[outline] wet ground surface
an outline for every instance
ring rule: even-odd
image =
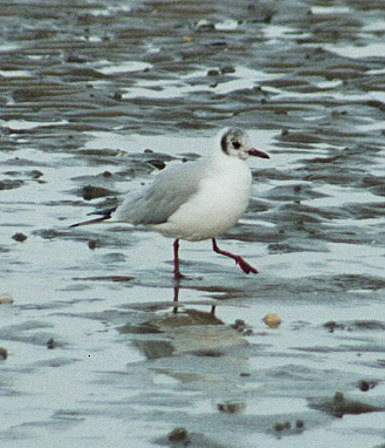
[[[204,447],[298,446],[379,447],[385,445],[385,361],[384,252],[385,176],[383,143],[385,132],[385,2],[374,0],[243,2],[216,1],[116,2],[77,0],[61,2],[1,2],[0,33],[0,279],[0,388],[2,407],[0,434],[1,446],[24,447],[181,446]],[[123,226],[68,228],[95,208],[113,204],[125,192],[149,182],[161,168],[205,155],[217,130],[233,124],[249,130],[254,144],[271,155],[270,161],[249,161],[255,179],[250,207],[236,228],[219,240],[222,248],[244,255],[261,272],[254,277],[244,275],[230,261],[212,254],[209,242],[182,244],[183,271],[193,279],[182,281],[178,291],[172,279],[172,241],[150,232]],[[180,314],[171,313],[174,294],[179,294]]]

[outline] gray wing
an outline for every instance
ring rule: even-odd
[[[199,185],[203,177],[206,170],[206,164],[204,160],[195,162],[191,162],[166,169],[157,176],[152,184],[128,196],[113,215],[111,220],[118,221],[126,221],[134,224],[149,225],[160,224],[166,222],[171,215],[177,211],[179,207],[187,201],[198,191]]]

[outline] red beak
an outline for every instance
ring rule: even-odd
[[[250,156],[254,156],[262,158],[268,159],[270,158],[268,154],[262,151],[258,150],[254,148],[253,148],[249,150],[249,154]]]

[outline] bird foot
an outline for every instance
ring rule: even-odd
[[[244,272],[247,274],[252,273],[257,274],[258,272],[258,270],[253,267],[248,263],[241,257],[240,256],[236,256],[235,260],[236,264],[238,264],[243,271]]]
[[[188,276],[180,273],[176,274],[174,271],[174,280],[178,282],[181,280],[202,280],[202,277],[196,277]]]
[[[182,280],[183,279],[188,279],[188,277],[187,276],[183,274],[178,271],[179,272],[174,272],[174,279],[178,281]]]

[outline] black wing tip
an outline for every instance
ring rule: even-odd
[[[110,218],[112,213],[117,210],[117,206],[116,206],[106,209],[99,210],[88,213],[87,216],[98,215],[102,215],[102,217],[106,219]]]
[[[73,224],[68,227],[73,228],[77,227],[92,224],[96,224],[107,220],[111,217],[100,217],[102,218],[97,218],[90,220],[78,223]]]
[[[68,227],[73,228],[85,225],[94,224],[95,224],[109,220],[111,218],[111,214],[115,211],[117,207],[115,207],[105,210],[101,210],[96,212],[92,212],[87,215],[103,215],[101,216],[93,219],[78,223],[73,224]]]

